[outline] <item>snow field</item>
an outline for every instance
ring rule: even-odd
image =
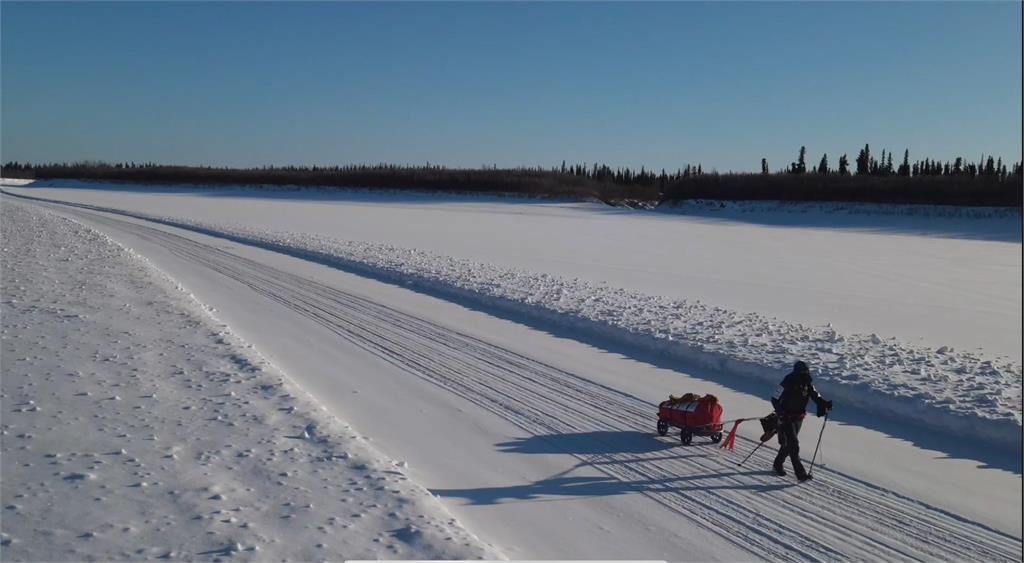
[[[492,342],[509,336],[498,320],[479,311],[468,325],[458,321],[460,306],[271,251],[165,226],[55,205],[54,209],[137,248],[184,281],[237,327],[272,332],[274,336],[248,333],[289,367],[295,381],[329,408],[375,430],[374,440],[403,459],[413,459],[416,478],[506,552],[525,558],[617,558],[732,560],[848,559],[869,556],[876,559],[1020,560],[1019,524],[997,519],[1006,506],[1000,501],[981,517],[998,528],[987,528],[929,503],[865,481],[863,461],[852,464],[857,478],[838,469],[819,467],[812,491],[766,471],[774,454],[771,446],[755,452],[748,469],[735,469],[736,457],[708,444],[679,449],[677,437],[656,438],[650,430],[654,403],[682,387],[679,374],[668,374],[635,386],[641,370],[578,370],[588,355],[569,352],[581,343],[563,342],[558,351],[572,356],[547,363],[542,351],[511,338],[512,349]],[[728,405],[747,404],[749,413],[763,406],[763,399],[747,400],[726,389],[715,391]],[[278,346],[287,334],[298,335],[298,363]],[[862,451],[874,451],[860,429],[842,441]],[[977,502],[942,494],[936,500],[972,511]],[[214,291],[196,275],[198,268],[222,279]],[[416,412],[415,437],[398,423]],[[993,491],[966,482],[963,488],[987,498]],[[238,297],[253,316],[237,316]],[[939,469],[919,459],[914,471]],[[545,463],[552,453],[561,460],[557,468]],[[451,425],[440,427],[438,416],[451,416]],[[533,529],[524,535],[507,529],[520,526]],[[949,484],[952,474],[931,473]],[[1002,490],[1020,491],[1018,480]],[[362,351],[378,359],[364,364]],[[567,542],[564,538],[587,538],[586,542]]]
[[[441,294],[536,317],[578,331],[613,338],[711,368],[751,377],[771,386],[796,357],[812,364],[819,389],[844,409],[852,407],[881,417],[899,416],[897,420],[1021,451],[1021,364],[1011,359],[945,346],[933,349],[876,334],[841,334],[830,326],[808,326],[754,313],[744,313],[695,301],[674,299],[586,280],[499,266],[422,250],[378,243],[346,240],[315,234],[277,231],[141,213],[74,203],[79,207],[146,219],[273,250],[403,284],[419,286]]]
[[[404,476],[405,463],[384,458],[349,426],[328,415],[277,370],[148,263],[100,233],[52,213],[5,199],[2,206],[2,428],[2,559],[9,560],[214,559],[229,556],[242,560],[297,559],[304,560],[398,558],[501,558],[500,553],[464,529],[430,493]]]
[[[61,181],[45,181],[7,190],[26,195],[216,223],[243,224],[256,229],[309,233],[341,240],[372,241],[507,267],[594,281],[647,294],[711,304],[737,312],[752,312],[810,326],[833,326],[842,334],[883,332],[902,341],[929,348],[954,347],[1021,362],[1021,210],[992,209],[927,209],[922,206],[880,206],[735,204],[703,210],[689,206],[681,213],[628,210],[599,204],[437,194],[377,193],[363,191],[209,186],[201,187]]]
[[[683,362],[667,362],[659,367],[631,360],[651,355],[616,357],[619,347],[592,349],[571,330],[535,328],[493,315],[494,307],[481,307],[422,285],[415,291],[380,282],[386,276],[367,267],[364,276],[297,255],[168,226],[61,205],[42,206],[101,231],[170,272],[249,340],[289,371],[290,379],[336,414],[374,432],[374,444],[392,458],[412,461],[408,473],[438,496],[462,520],[509,555],[530,559],[616,556],[649,559],[749,559],[1020,560],[1019,473],[997,460],[997,467],[978,466],[968,450],[930,451],[858,426],[831,423],[824,465],[811,485],[797,485],[768,471],[775,444],[760,449],[742,470],[734,467],[738,458],[707,444],[681,449],[677,437],[653,437],[653,404],[671,393],[700,388],[721,397],[731,416],[759,412],[765,405],[756,383],[746,393],[714,384],[714,373],[694,368],[695,380]],[[410,408],[422,418],[414,437],[389,422],[407,416]],[[755,427],[741,427],[743,449],[750,449]],[[812,439],[821,420],[811,418],[804,430]],[[240,210],[238,220],[255,220]]]

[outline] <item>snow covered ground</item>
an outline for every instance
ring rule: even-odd
[[[844,404],[875,416],[895,418],[969,439],[980,439],[1020,452],[1022,370],[1020,360],[959,348],[960,343],[933,348],[878,334],[843,333],[830,323],[816,328],[754,312],[737,311],[696,301],[674,299],[584,279],[564,277],[379,243],[344,240],[307,232],[279,232],[251,226],[203,222],[188,218],[127,211],[119,208],[89,206],[199,231],[405,283],[416,283],[439,292],[541,318],[579,332],[590,332],[621,339],[701,365],[762,380],[769,386],[796,357],[814,364],[820,389]],[[1019,301],[1020,268],[1018,251],[1017,292],[1003,299]],[[999,220],[985,217],[975,221]]]
[[[892,338],[873,323],[879,342],[853,339],[856,313],[832,323],[841,340],[820,338],[828,327],[815,328],[771,299],[752,311],[683,297],[643,289],[645,274],[618,267],[632,262],[627,245],[606,247],[601,261],[583,267],[578,256],[562,264],[570,271],[589,270],[588,278],[533,267],[565,252],[560,243],[517,250],[512,225],[529,237],[560,224],[567,249],[594,235],[601,243],[659,231],[661,222],[708,235],[701,243],[733,258],[750,258],[734,232],[743,230],[755,246],[813,237],[831,238],[833,255],[863,245],[863,262],[896,259],[891,246],[929,251],[924,264],[945,277],[941,285],[902,271],[925,299],[902,304],[928,317],[939,286],[993,289],[991,297],[1019,319],[1020,243],[1007,234],[1006,218],[976,224],[973,235],[899,230],[866,233],[864,224],[834,230],[770,226],[741,221],[616,212],[580,205],[395,196],[301,194],[307,201],[234,192],[140,194],[127,190],[4,189],[128,210],[137,218],[60,205],[49,207],[99,229],[158,264],[261,352],[331,413],[341,415],[389,457],[411,461],[406,473],[440,497],[460,521],[510,557],[620,557],[678,559],[1020,559],[1020,451],[990,446],[1001,441],[989,435],[962,440],[927,417],[921,429],[872,417],[871,405],[846,400],[829,427],[823,452],[827,460],[812,484],[797,487],[766,472],[774,448],[765,447],[740,469],[735,455],[705,446],[681,449],[677,440],[652,438],[653,405],[671,392],[711,392],[722,398],[727,417],[762,415],[769,386],[740,362],[695,362],[699,355],[650,354],[651,326],[662,341],[679,327],[663,323],[663,313],[709,323],[689,336],[716,347],[736,335],[729,331],[767,321],[785,330],[767,335],[796,346],[779,357],[851,341],[862,348],[842,349],[852,358],[886,351],[946,357],[936,371],[974,356],[1010,379],[963,380],[964,397],[942,397],[946,384],[913,388],[914,377],[897,377],[888,390],[893,398],[911,389],[918,399],[953,412],[957,405],[1016,418],[1018,441],[1020,411],[997,399],[985,404],[975,386],[1019,394],[1019,342],[1005,354],[973,350],[968,337],[947,342],[943,355],[921,336]],[[864,299],[867,308],[882,311],[870,297],[840,286],[829,298]],[[741,425],[737,455],[750,450],[756,422]],[[955,319],[977,315],[970,297],[946,310]],[[596,312],[613,331],[591,330],[574,320]],[[729,300],[730,260],[718,261],[724,286],[718,294]],[[493,246],[495,261],[453,251]],[[833,269],[823,249],[804,257],[820,268]],[[170,216],[187,230],[142,219],[142,215]],[[741,279],[732,281],[764,298],[772,292]],[[902,289],[890,281],[883,300],[900,301]],[[684,268],[655,262],[654,269],[671,277]],[[809,442],[821,426],[811,418],[803,430]],[[954,275],[964,267],[985,273],[975,278]],[[940,251],[957,256],[952,265],[939,260]],[[336,236],[344,230],[363,232],[364,238]],[[379,243],[402,236],[412,244]],[[821,313],[822,295],[809,294]],[[602,239],[598,231],[619,228]],[[904,329],[922,321],[904,319]]]
[[[590,281],[656,296],[703,303],[743,313],[752,312],[810,326],[831,325],[842,334],[877,334],[934,349],[946,346],[1021,361],[1021,213],[933,210],[923,215],[920,208],[847,206],[837,213],[834,206],[736,206],[656,212],[621,210],[598,204],[402,193],[382,194],[356,191],[272,190],[85,184],[72,181],[49,181],[24,193],[45,197],[218,224],[231,223],[262,230],[299,233],[412,248],[481,263]]]
[[[340,560],[348,558],[496,558],[501,554],[462,528],[436,499],[405,475],[405,464],[387,458],[304,393],[200,305],[142,259],[95,231],[49,212],[4,199],[2,206],[3,249],[2,344],[2,560],[11,561],[146,559],[214,559],[225,556],[247,560]]]

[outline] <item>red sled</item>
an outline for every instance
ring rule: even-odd
[[[694,436],[700,436],[709,437],[713,443],[719,443],[722,438],[722,426],[721,422],[723,410],[716,397],[712,395],[700,396],[688,393],[680,397],[670,396],[670,399],[659,404],[657,427],[658,434],[664,436],[668,433],[669,427],[680,428],[680,440],[683,445],[690,445]]]

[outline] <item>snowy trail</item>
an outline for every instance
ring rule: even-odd
[[[583,489],[617,487],[641,494],[687,520],[732,541],[756,557],[780,560],[880,559],[885,560],[1021,560],[1021,540],[831,469],[816,469],[818,479],[809,485],[794,486],[760,470],[737,469],[734,460],[700,445],[668,457],[662,451],[588,454],[575,452],[580,464],[600,471],[607,479],[581,479],[560,485]],[[344,291],[166,231],[79,210],[61,211],[153,241],[181,257],[224,275],[334,332],[337,336],[375,354],[410,375],[424,379],[487,410],[502,419],[540,438],[577,434],[607,446],[594,451],[616,451],[614,442],[653,426],[653,406],[646,401],[430,321]],[[747,467],[769,466],[770,451],[757,453]],[[498,499],[510,491],[493,490]],[[444,496],[456,496],[460,491],[446,491]]]

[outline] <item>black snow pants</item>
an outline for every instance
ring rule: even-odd
[[[785,417],[780,417],[778,429],[778,440],[780,447],[778,454],[773,464],[777,468],[783,467],[787,455],[790,459],[795,473],[798,478],[802,478],[806,476],[806,472],[799,457],[799,443],[798,434],[802,425],[802,419],[798,418],[794,420],[790,420]]]

